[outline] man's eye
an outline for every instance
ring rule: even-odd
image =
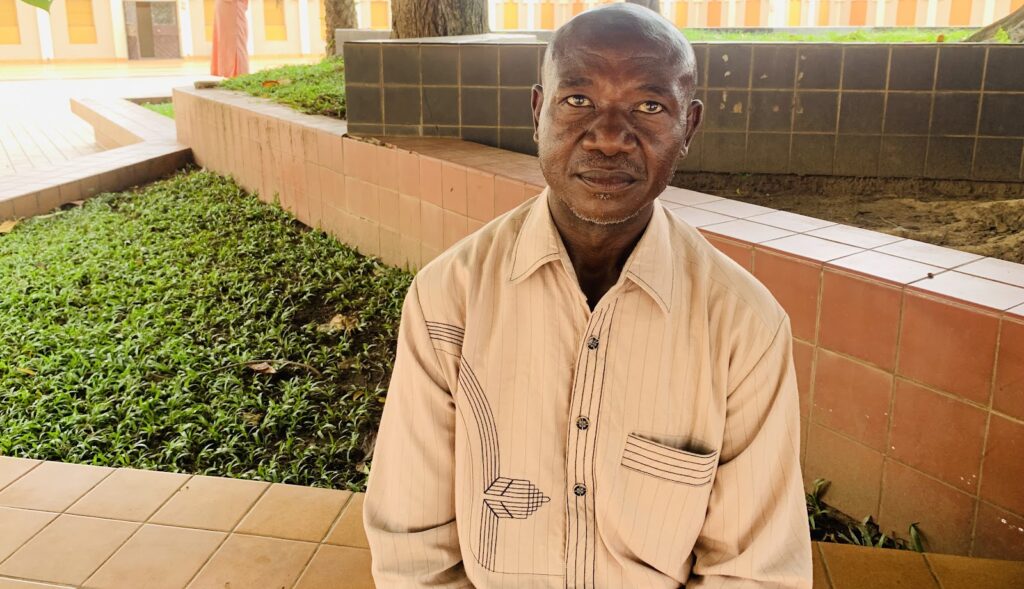
[[[586,107],[591,106],[590,100],[584,96],[580,95],[574,95],[567,98],[567,102],[570,106],[579,107]]]
[[[665,108],[660,104],[653,101],[645,101],[639,105],[638,110],[646,114],[656,114],[662,112]]]

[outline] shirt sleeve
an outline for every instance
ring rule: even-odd
[[[372,572],[377,588],[472,587],[465,575],[456,527],[454,484],[455,405],[427,330],[415,280],[405,300],[399,331],[396,359],[375,447],[365,500],[363,517],[372,557]]]
[[[811,547],[799,457],[799,408],[789,318],[784,317],[767,347],[751,367],[749,362],[737,362],[738,366],[730,367],[725,429],[720,463],[712,491],[705,522],[694,549],[695,561],[687,588],[812,588]]]

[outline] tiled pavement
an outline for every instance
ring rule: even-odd
[[[101,589],[372,589],[368,546],[361,519],[363,495],[343,491],[213,477],[88,466],[0,457],[0,589],[80,588]],[[849,589],[899,587],[911,589],[1005,589],[1022,586],[1024,563],[824,544],[814,544],[815,589]]]

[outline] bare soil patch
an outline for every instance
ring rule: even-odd
[[[764,206],[1015,262],[1024,264],[1024,183],[947,181],[943,180],[856,178],[811,176],[691,173],[677,173],[673,185]]]

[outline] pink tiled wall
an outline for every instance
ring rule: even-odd
[[[698,228],[714,245],[749,270],[770,289],[791,316],[801,404],[804,473],[808,483],[819,476],[833,481],[826,500],[852,517],[874,516],[884,527],[906,537],[909,524],[917,521],[932,551],[1024,560],[1024,365],[1024,266],[1018,265],[672,187],[661,198],[674,213]],[[223,91],[175,90],[179,140],[191,146],[199,164],[231,176],[269,202],[276,193],[282,206],[304,222],[389,263],[416,269],[486,222],[536,194],[544,185],[535,158],[452,139],[402,138],[363,141],[343,136],[345,122],[298,114],[290,109]]]

